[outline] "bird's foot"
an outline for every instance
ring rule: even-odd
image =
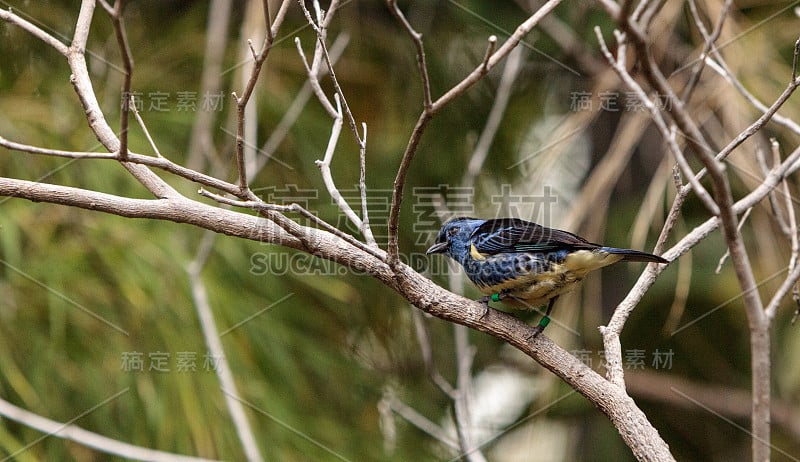
[[[484,309],[482,314],[480,315],[479,320],[483,320],[483,319],[488,313],[490,308],[489,306],[489,302],[491,299],[491,297],[487,295],[488,296],[484,296],[477,300],[478,301],[482,303]]]
[[[478,300],[479,301],[488,307],[489,301],[498,302],[502,300],[508,296],[507,291],[502,291],[502,292],[489,295],[485,295]]]
[[[489,301],[498,302],[505,298],[507,295],[506,291],[502,291],[502,292],[484,296],[477,300],[484,305],[484,313],[478,318],[482,320],[485,315],[489,312]]]
[[[555,297],[550,299],[546,312],[542,318],[539,322],[533,329],[533,333],[531,336],[531,340],[541,334],[550,322],[551,320],[549,316],[553,309],[554,304],[557,298]]]

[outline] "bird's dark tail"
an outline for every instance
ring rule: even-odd
[[[610,247],[601,247],[600,250],[608,253],[623,256],[622,261],[637,262],[669,263],[669,261],[659,256],[636,250]]]

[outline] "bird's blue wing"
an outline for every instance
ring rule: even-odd
[[[475,229],[471,236],[471,240],[477,250],[483,254],[491,254],[515,252],[552,252],[562,250],[596,249],[601,246],[591,243],[580,237],[566,231],[548,228],[532,222],[514,218],[503,218],[501,219],[488,220]]]

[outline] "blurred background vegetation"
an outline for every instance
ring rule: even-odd
[[[179,224],[127,219],[56,206],[2,198],[0,212],[0,397],[53,420],[67,422],[122,390],[122,395],[73,422],[81,427],[128,443],[179,453],[229,460],[244,459],[215,374],[204,358],[207,352],[184,270],[197,251],[204,232]],[[457,456],[399,416],[379,412],[387,391],[431,420],[446,426],[453,405],[427,377],[409,308],[395,293],[369,278],[283,248],[219,236],[203,273],[221,332],[285,297],[292,295],[222,338],[260,447],[267,460],[447,460]],[[651,249],[674,191],[661,140],[641,113],[626,107],[626,89],[608,72],[591,29],[598,24],[609,38],[613,25],[594,4],[564,4],[528,37],[522,65],[500,129],[472,192],[445,201],[477,216],[517,215],[574,231],[600,243]],[[749,450],[748,419],[749,359],[748,330],[731,266],[714,273],[725,246],[716,232],[666,272],[630,318],[621,341],[628,355],[630,391],[680,460],[740,460]],[[390,187],[422,101],[413,45],[381,2],[345,1],[329,32],[329,42],[344,33],[350,40],[335,70],[357,120],[369,124],[367,176],[376,235],[384,238]],[[608,419],[537,365],[484,334],[469,334],[477,350],[474,371],[479,380],[500,369],[514,372],[517,386],[490,392],[515,398],[521,407],[499,420],[480,422],[491,435],[514,426],[483,448],[491,460],[633,460]],[[203,101],[200,87],[208,9],[206,1],[130,1],[124,16],[135,62],[133,88],[144,101],[143,117],[162,154],[179,163],[187,162],[193,123]],[[57,150],[99,150],[69,82],[69,69],[61,56],[16,27],[0,23],[0,136]],[[421,255],[438,227],[429,195],[441,185],[455,195],[496,95],[500,67],[440,114],[426,131],[409,179],[401,226],[401,249],[421,271],[430,269]],[[434,97],[443,93],[481,62],[489,34],[504,40],[538,3],[463,1],[400,2],[414,26],[424,35]],[[797,3],[754,1],[736,2],[723,33],[724,54],[740,80],[769,105],[790,78],[791,51],[798,30]],[[276,202],[302,202],[327,221],[348,228],[328,196],[314,161],[323,157],[332,121],[312,98],[251,187]],[[632,285],[641,267],[633,264],[590,276],[583,292],[560,300],[554,317],[576,333],[552,324],[547,333],[602,373],[602,343],[597,330]],[[257,93],[259,143],[266,141],[307,79],[293,41],[299,36],[308,55],[315,38],[294,4],[262,74]],[[1,175],[146,198],[148,193],[115,162],[44,158],[0,149]],[[222,110],[213,114],[215,160],[200,168],[214,176],[233,179],[233,105],[228,93],[242,88],[239,66],[246,49],[242,26],[249,2],[234,2],[221,78]],[[702,46],[683,2],[666,2],[654,27],[653,46],[678,89]],[[718,143],[731,138],[758,114],[708,69],[689,106]],[[112,127],[118,127],[121,75],[111,20],[98,8],[91,28],[89,61],[96,92]],[[793,308],[788,300],[774,326],[774,400],[792,416],[798,416],[800,336],[789,324]],[[755,209],[745,229],[764,297],[772,293],[785,269],[788,249],[776,235],[769,207]],[[59,37],[71,37],[78,8],[75,1],[1,2]],[[16,460],[115,460],[107,455],[49,436],[14,456]],[[351,200],[358,180],[357,149],[345,130],[331,168],[338,185]],[[453,326],[427,318],[436,365],[447,379],[455,381]],[[775,461],[800,453],[798,420],[774,418]],[[757,172],[750,154],[772,136],[790,150],[798,140],[770,127],[731,159],[733,172]],[[43,434],[0,418],[0,455],[14,454]],[[629,155],[600,194],[581,195],[584,185],[620,147],[627,139]],[[548,216],[503,194],[540,197],[546,186],[559,198]],[[690,197],[677,236],[708,218],[701,205]],[[131,129],[131,150],[153,153],[138,126]],[[163,174],[182,193],[198,200],[196,185]],[[721,1],[710,0],[699,5],[706,18],[717,19]],[[195,92],[197,109],[180,110],[181,92]],[[125,358],[141,352],[144,370],[127,370]],[[445,285],[442,261],[431,261],[431,277]],[[178,357],[194,353],[196,370],[181,370]],[[157,356],[167,354],[166,371],[151,370]],[[782,110],[788,116],[800,115],[795,100]],[[741,401],[744,415],[719,406]],[[738,184],[744,192],[753,179],[743,173]],[[642,127],[623,137],[620,130],[637,123]],[[701,406],[675,393],[670,386],[696,398]],[[162,111],[152,109],[153,99],[165,98]]]

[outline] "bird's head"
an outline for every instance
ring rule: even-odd
[[[434,244],[427,250],[427,254],[443,253],[460,262],[470,252],[470,239],[475,229],[485,222],[485,220],[465,217],[459,217],[451,220],[444,224],[438,234]]]

